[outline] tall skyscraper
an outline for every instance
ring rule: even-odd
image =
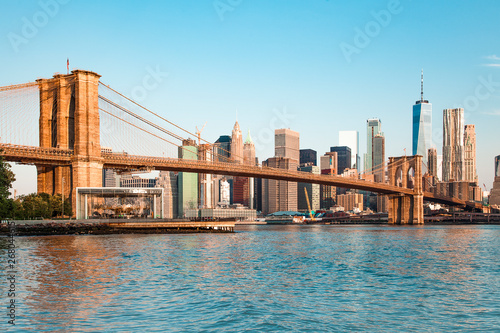
[[[432,104],[427,100],[423,100],[423,71],[422,69],[421,80],[421,99],[413,104],[412,148],[412,155],[422,155],[422,164],[427,165],[427,152],[430,147],[431,149],[432,141]]]
[[[443,173],[442,180],[446,182],[451,180],[458,181],[462,181],[464,178],[464,152],[463,148],[464,138],[464,108],[457,108],[455,109],[447,109],[443,110]]]
[[[106,187],[119,187],[120,185],[120,177],[115,170],[111,169],[103,169],[103,186]]]
[[[477,175],[476,160],[476,142],[475,125],[465,125],[464,142],[464,180],[469,182],[473,182],[477,183],[478,179]]]
[[[275,157],[283,157],[292,159],[299,163],[300,159],[299,133],[295,131],[288,129],[275,129]]]
[[[367,152],[365,155],[364,168],[365,172],[371,172],[373,165],[373,139],[376,135],[381,133],[381,122],[378,118],[367,119]]]
[[[178,175],[171,171],[160,171],[156,187],[160,187],[164,188],[163,200],[164,204],[163,211],[164,218],[174,218],[178,216],[177,210],[178,208],[178,191],[177,187],[178,183]]]
[[[337,152],[328,152],[320,158],[320,170],[321,174],[328,175],[337,175],[338,165],[338,156]],[[320,208],[324,209],[328,209],[334,205],[336,201],[337,188],[334,186],[324,185],[320,185]]]
[[[385,169],[386,169],[384,164],[385,160],[385,137],[381,134],[377,134],[373,139],[373,170],[375,182],[385,182]]]
[[[218,161],[219,162],[228,162],[230,161],[231,151],[231,137],[227,135],[224,135],[219,137],[217,141],[214,144],[214,160]]]
[[[271,179],[262,179],[262,212],[266,214],[278,211],[297,210],[297,183],[293,182],[273,180]],[[275,157],[269,158],[267,161],[263,162],[263,166],[296,171],[299,164],[300,156],[299,147],[299,133],[288,129],[275,129]]]
[[[208,174],[200,173],[198,176],[199,182],[199,186],[198,190],[199,196],[198,201],[200,208],[212,208],[214,203],[212,193],[213,195],[212,184],[212,175]],[[211,144],[200,144],[198,147],[198,159],[204,161],[212,161],[213,159],[211,148]]]
[[[438,163],[438,157],[436,148],[432,148],[428,149],[428,163],[427,167],[428,171],[427,171],[429,175],[434,177],[438,177],[438,173],[437,170],[438,166],[437,161]]]
[[[495,177],[500,177],[500,155],[499,155],[495,157]]]
[[[337,175],[339,175],[343,173],[345,169],[349,168],[350,170],[351,166],[351,149],[347,146],[337,146],[333,147],[330,147],[330,152],[336,152],[337,154]]]
[[[233,194],[234,192],[233,201],[235,203],[239,203],[243,205],[252,209],[254,208],[254,178],[242,177],[234,177],[234,186]],[[244,144],[243,149],[243,160],[244,164],[249,165],[255,165],[255,147],[253,142],[250,136],[250,131],[248,131],[247,137]]]
[[[255,155],[255,146],[251,138],[250,134],[250,130],[249,129],[243,148],[243,163],[247,165],[252,165],[252,166],[256,164]]]
[[[264,214],[267,214],[279,211],[297,211],[297,183],[280,180],[266,179],[262,179],[262,193],[263,197],[262,204],[262,210]],[[269,167],[290,170],[297,170],[298,164],[298,160],[282,157],[273,157],[262,163],[265,166]]]
[[[361,158],[360,159],[359,144],[359,131],[339,131],[339,146],[348,146],[351,150],[351,168],[357,169],[359,173],[361,170],[360,162]]]
[[[308,164],[316,166],[317,164],[317,153],[315,150],[309,149],[300,149],[300,165],[304,165]]]
[[[198,208],[198,174],[196,173],[180,172],[178,176],[178,216],[183,218],[187,209],[194,209]],[[179,159],[185,159],[198,160],[198,151],[195,140],[187,140],[183,140],[182,145],[178,150],[178,155]]]
[[[491,189],[489,203],[492,206],[497,205],[500,209],[500,155],[499,155],[495,157],[495,176],[492,191]]]
[[[309,197],[309,201],[311,208],[311,210],[315,211],[320,209],[320,185],[318,184],[302,183],[298,183],[298,209],[302,211],[309,209],[307,203],[307,201],[304,188],[307,189],[307,193]],[[321,174],[318,166],[309,165],[307,166],[303,166],[299,167],[299,171],[312,173],[315,174]]]
[[[238,122],[236,121],[232,132],[231,143],[231,160],[234,162],[239,163],[243,163],[243,142],[242,133]]]

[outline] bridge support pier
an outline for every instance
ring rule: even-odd
[[[100,127],[98,101],[98,88],[100,75],[90,71],[76,70],[67,75],[58,74],[50,79],[38,79],[40,94],[40,147],[52,148],[51,147],[73,150],[74,154],[70,165],[64,166],[53,166],[37,165],[37,189],[39,193],[44,192],[52,195],[64,193],[64,197],[71,199],[73,212],[76,212],[76,187],[102,187],[102,161],[100,143]]]
[[[411,195],[397,194],[389,195],[389,201],[388,224],[424,224],[423,203],[422,174],[422,156],[416,155],[414,156],[390,157],[388,168],[390,185],[408,188],[413,188],[415,194]]]

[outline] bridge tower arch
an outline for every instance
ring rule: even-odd
[[[50,148],[54,147],[73,150],[73,155],[70,166],[53,166],[37,165],[37,191],[54,195],[64,193],[65,198],[69,198],[72,203],[73,212],[76,212],[76,187],[97,187],[102,186],[102,161],[100,143],[100,126],[98,100],[98,88],[100,75],[90,71],[80,70],[74,70],[69,75],[57,74],[50,79],[38,79],[40,102],[39,135],[39,147]]]
[[[398,194],[389,195],[389,209],[388,220],[389,224],[420,224],[424,223],[423,208],[422,166],[422,156],[416,155],[414,156],[390,157],[388,166],[389,180],[390,185],[408,188],[412,185],[414,192],[412,195]],[[410,174],[413,175],[413,180],[409,182]],[[398,175],[402,173],[402,177]]]

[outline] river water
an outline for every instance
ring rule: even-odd
[[[4,278],[0,286],[3,313],[0,325],[10,331],[113,332],[222,332],[245,331],[267,332],[374,331],[474,331],[489,332],[500,331],[500,226],[332,226],[261,225],[257,226],[239,226],[235,234],[135,235],[16,237],[16,326],[7,323],[8,283]],[[2,265],[6,266],[6,249],[0,251]]]

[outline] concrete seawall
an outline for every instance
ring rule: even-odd
[[[2,221],[0,228],[0,235],[6,235],[12,232],[18,236],[43,235],[95,234],[93,235],[112,234],[132,234],[130,233],[145,234],[182,233],[230,233],[234,232],[235,221],[174,221],[157,219],[153,220],[139,219],[132,220],[126,219],[105,219],[101,220],[7,220],[12,224],[8,224],[7,221]]]

